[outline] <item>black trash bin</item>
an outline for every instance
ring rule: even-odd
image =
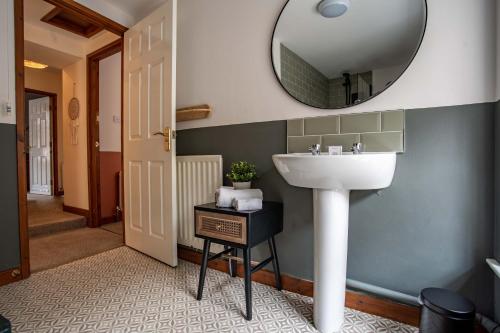
[[[0,333],[11,333],[11,326],[9,321],[1,315],[0,316]]]
[[[427,288],[422,290],[420,296],[421,310],[420,333],[473,333],[475,320],[475,307],[473,303],[464,297],[454,292],[445,289],[435,288]]]

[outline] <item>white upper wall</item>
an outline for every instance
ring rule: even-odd
[[[0,49],[2,53],[0,57],[0,73],[2,74],[2,78],[0,81],[0,123],[4,123],[15,124],[16,120],[15,95],[15,75],[14,52],[14,34],[13,11],[13,0],[4,0],[0,2]],[[7,112],[7,106],[11,107],[11,112]]]
[[[209,1],[179,0],[178,33],[177,99],[178,107],[207,103],[215,110],[210,118],[178,124],[178,129],[286,119],[311,116],[384,110],[422,108],[496,101],[496,80],[495,1],[489,0],[468,1],[464,0],[428,0],[428,25],[421,49],[410,67],[397,82],[386,91],[372,100],[357,106],[335,111],[324,111],[303,105],[293,99],[282,89],[273,72],[270,52],[273,27],[285,0],[213,0]]]
[[[100,61],[99,66],[99,129],[100,151],[111,152],[121,152],[121,125],[120,121],[121,117],[121,51],[111,56]]]
[[[397,82],[381,95],[361,105],[337,111],[323,111],[302,105],[294,100],[281,88],[274,75],[270,59],[270,42],[275,20],[286,0],[269,1],[265,0],[214,0],[208,1],[184,0],[179,2],[178,64],[177,99],[179,106],[209,103],[215,108],[211,118],[203,120],[182,123],[177,127],[186,128],[285,119],[330,114],[406,108],[419,108],[495,101],[500,98],[500,66],[496,66],[496,34],[496,1],[490,0],[467,1],[463,0],[428,0],[429,14],[427,30],[422,46],[412,65]],[[8,97],[14,112],[8,116],[0,109],[0,122],[15,123],[14,82],[13,0],[0,1],[0,49],[7,51],[7,57],[0,57],[0,71],[8,74],[9,79],[0,82],[0,99]],[[496,90],[497,70],[499,83]]]

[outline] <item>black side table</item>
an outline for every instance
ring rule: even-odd
[[[11,325],[9,321],[1,315],[0,316],[0,333],[11,333]]]
[[[251,274],[261,269],[272,261],[274,270],[277,290],[281,290],[281,278],[274,236],[283,231],[283,207],[281,203],[273,202],[264,202],[262,210],[239,212],[231,208],[219,208],[213,203],[194,206],[195,222],[195,236],[204,239],[203,258],[200,273],[197,299],[201,301],[208,261],[216,259],[224,255],[237,258],[237,249],[242,249],[243,253],[246,307],[246,320],[252,320],[252,301]],[[254,267],[251,267],[251,248],[265,241],[268,241],[271,256]],[[211,242],[224,245],[225,250],[209,257]],[[236,277],[236,268],[234,260],[229,260],[229,272],[232,277]]]

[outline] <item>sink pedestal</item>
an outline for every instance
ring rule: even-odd
[[[340,332],[344,319],[344,313],[348,240],[349,190],[333,190],[313,189],[314,215],[314,322],[317,329],[322,333]]]
[[[273,155],[273,161],[279,172],[290,185],[314,189],[314,322],[317,329],[322,333],[332,333],[340,331],[344,317],[348,239],[349,195],[351,190],[370,190],[387,188],[391,183],[394,175],[396,164],[396,153],[365,153],[363,154],[321,155],[314,156],[310,154],[281,154]]]

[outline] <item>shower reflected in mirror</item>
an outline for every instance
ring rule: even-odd
[[[394,83],[408,67],[418,51],[424,35],[427,17],[426,0],[354,0],[289,0],[284,7],[276,23],[272,40],[272,60],[276,76],[285,90],[298,101],[317,108],[332,109],[348,107],[368,100],[381,93]]]

